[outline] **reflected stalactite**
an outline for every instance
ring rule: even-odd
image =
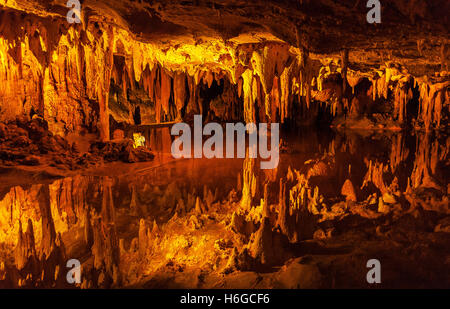
[[[258,170],[256,159],[254,159],[247,157],[244,162],[243,172],[242,189],[242,198],[240,203],[243,210],[250,210],[256,198],[257,201],[258,192],[259,188],[258,178]]]
[[[101,183],[102,197],[101,212],[93,218],[93,239],[92,254],[94,258],[94,268],[101,273],[102,279],[97,282],[98,286],[114,284],[119,284],[121,279],[120,278],[119,266],[120,262],[119,241],[116,230],[115,215],[115,210],[112,192],[112,179],[105,177]]]
[[[295,170],[289,169],[289,170],[286,176],[286,182],[280,189],[280,203],[287,209],[280,208],[279,213],[279,220],[283,220],[280,222],[285,222],[285,226],[282,230],[284,234],[288,237],[291,242],[297,242],[301,240],[307,239],[312,237],[315,222],[314,215],[318,215],[324,206],[323,201],[323,197],[319,195],[319,191],[318,187],[312,188],[304,175]]]
[[[438,190],[442,189],[441,181],[439,181],[441,177],[438,178],[438,174],[442,174],[438,170],[438,163],[442,160],[444,160],[448,154],[448,147],[441,147],[438,140],[434,139],[428,134],[420,134],[417,136],[414,166],[411,176],[411,184],[412,188],[426,187],[427,188],[434,188]]]
[[[27,229],[25,233],[22,232],[22,225],[19,220],[19,227],[18,240],[17,245],[15,251],[15,264],[18,270],[22,270],[26,267],[28,263],[37,263],[37,257],[36,252],[34,235],[33,228],[33,224],[31,220],[32,219],[28,219]],[[32,270],[38,265],[32,265]]]
[[[390,167],[392,172],[395,173],[397,170],[405,160],[409,157],[410,153],[409,149],[406,144],[406,139],[404,135],[400,134],[397,134],[392,137],[392,144],[390,156]]]
[[[48,186],[43,185],[40,190],[37,197],[42,220],[42,233],[41,248],[40,252],[48,257],[51,253],[55,245],[56,233],[53,219],[51,210],[50,199],[50,194]]]
[[[385,182],[383,178],[383,176],[389,169],[389,167],[383,163],[370,160],[367,163],[367,169],[368,169],[366,174],[364,177],[364,181],[362,187],[361,185],[361,189],[365,188],[369,183],[371,183],[382,193],[380,194],[384,194],[388,192],[388,186]]]

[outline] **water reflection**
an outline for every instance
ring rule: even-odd
[[[65,281],[65,263],[70,258],[76,258],[83,262],[86,270],[83,287],[94,287],[125,286],[131,282],[130,271],[124,273],[122,263],[126,263],[127,255],[123,254],[134,248],[142,251],[148,245],[138,243],[151,234],[158,235],[157,230],[175,217],[192,216],[192,210],[198,208],[206,210],[214,203],[221,201],[225,206],[228,200],[237,201],[250,190],[257,190],[251,196],[257,200],[265,195],[272,201],[278,200],[278,180],[291,169],[306,175],[312,185],[317,187],[328,205],[345,200],[344,183],[349,180],[354,188],[354,201],[362,201],[369,198],[375,193],[379,196],[392,191],[403,192],[420,188],[430,188],[437,191],[448,193],[448,154],[450,143],[449,137],[430,134],[391,133],[387,134],[375,133],[363,135],[352,132],[314,131],[300,130],[282,137],[280,165],[277,170],[255,172],[256,181],[249,176],[243,159],[196,159],[173,161],[168,156],[171,138],[166,128],[144,132],[151,148],[159,152],[153,164],[123,175],[107,176],[78,176],[59,179],[50,184],[38,184],[10,187],[3,183],[0,198],[0,287],[72,287]],[[270,192],[264,193],[266,183],[273,184],[267,188]],[[143,217],[148,222],[153,222],[152,227],[142,221]],[[146,256],[141,252],[140,257]]]

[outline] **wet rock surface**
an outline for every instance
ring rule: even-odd
[[[47,123],[42,119],[37,117],[29,121],[23,121],[19,120],[0,125],[0,165],[6,167],[22,165],[27,166],[38,166],[49,165],[62,170],[75,170],[95,167],[100,165],[104,162],[110,162],[117,161],[130,163],[151,161],[154,157],[151,151],[146,148],[142,147],[135,148],[133,140],[125,139],[113,142],[96,142],[92,144],[89,152],[82,153],[78,151],[75,143],[71,144],[64,138],[58,135],[53,135],[48,129]]]

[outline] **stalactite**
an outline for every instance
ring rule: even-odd
[[[300,89],[299,96],[300,96],[299,101],[301,101],[301,97],[305,97],[306,103],[307,108],[309,109],[310,104],[311,100],[311,92],[309,80],[308,63],[309,53],[307,49],[302,47],[299,62],[300,72],[299,81],[300,85]],[[321,91],[321,89],[319,86],[319,91]]]
[[[252,88],[254,76],[253,78],[253,72],[250,70],[246,70],[242,76],[243,80],[244,103],[244,118],[245,122],[250,123],[254,123],[256,122],[255,103],[255,99],[253,96],[253,90]]]
[[[264,93],[267,94],[272,91],[273,81],[275,77],[280,75],[284,70],[286,66],[290,61],[292,56],[289,51],[289,48],[285,45],[276,44],[272,46],[266,46],[261,50],[257,50],[253,52],[251,61],[253,66],[254,74],[259,76],[260,78]]]
[[[155,101],[155,86],[157,75],[157,69],[155,68],[151,69],[150,68],[149,83],[148,94],[150,98],[154,103]]]
[[[161,105],[165,114],[168,115],[169,113],[169,101],[171,96],[172,86],[172,79],[169,74],[164,70],[166,69],[162,69],[161,72]]]
[[[183,107],[183,88],[177,73],[173,75],[173,90],[167,75],[184,70],[194,76],[195,86],[189,85],[189,102],[185,113],[204,112],[202,104],[198,105],[199,96],[194,89],[202,82],[211,87],[215,79],[218,84],[222,76],[229,75],[232,83],[236,85],[239,97],[245,96],[244,113],[246,121],[254,121],[259,118],[277,118],[282,122],[291,117],[290,111],[294,93],[301,97],[299,110],[306,114],[311,102],[316,99],[314,87],[311,83],[312,75],[311,63],[316,62],[316,55],[309,55],[300,30],[296,28],[297,44],[295,48],[285,43],[265,41],[257,44],[239,44],[235,46],[226,46],[221,42],[201,42],[194,45],[188,44],[163,49],[158,44],[136,40],[127,30],[116,28],[100,22],[95,27],[87,22],[85,27],[68,27],[59,23],[50,31],[47,26],[51,20],[39,18],[37,25],[26,24],[20,34],[11,35],[7,28],[0,41],[1,59],[0,81],[0,105],[2,109],[0,120],[11,120],[20,115],[29,115],[37,112],[46,119],[52,132],[62,135],[75,131],[82,127],[97,128],[103,140],[109,139],[109,123],[108,96],[110,79],[120,84],[125,98],[128,91],[134,91],[135,83],[143,79],[142,84],[155,107],[157,122],[175,117],[171,97],[179,115]],[[447,93],[440,90],[420,97],[421,110],[420,119],[427,130],[441,126]],[[372,80],[374,101],[378,98],[388,99],[389,88],[398,82],[398,75],[407,74],[399,64],[388,63],[377,71]],[[347,83],[354,88],[360,80],[361,76],[348,76],[348,49],[341,52],[341,70],[344,94]],[[410,98],[410,92],[394,88],[395,108],[399,122],[405,122],[405,96]],[[338,94],[328,103],[332,114],[339,115],[341,105],[336,101],[342,97]],[[440,51],[442,69],[447,65],[448,46],[443,42]],[[124,58],[124,64],[120,71],[113,64],[112,55]],[[293,51],[299,53],[298,68],[292,69]],[[239,77],[247,71],[252,71],[252,78],[247,77],[247,83]],[[278,77],[279,100],[273,89]],[[426,53],[424,41],[417,44],[422,53]],[[322,90],[322,79],[316,80],[318,91]],[[330,92],[316,95],[324,99]],[[259,83],[254,82],[253,75],[259,77]],[[298,82],[298,92],[292,85]],[[4,15],[5,20],[14,13]],[[214,53],[209,49],[213,43]],[[431,86],[439,83],[427,82]]]
[[[273,117],[273,110],[272,105],[273,107],[272,100],[272,95],[270,94],[266,95],[265,94],[264,107],[265,115],[271,120]]]
[[[399,80],[396,86],[394,94],[394,105],[395,115],[400,123],[403,123],[406,117],[406,106],[409,100],[410,101],[413,97],[413,95],[411,89],[406,85],[409,81],[408,77],[403,79]]]
[[[181,120],[181,111],[184,107],[187,96],[186,87],[186,77],[184,73],[178,72],[174,74],[174,79],[173,83],[174,87],[174,101],[178,112],[178,116]]]
[[[192,76],[188,76],[189,99],[186,112],[188,114],[194,114],[199,113],[200,110],[198,104],[198,87],[196,87],[195,79],[196,78]]]
[[[215,74],[213,72],[209,71],[207,71],[205,78],[209,89],[212,85],[215,78]]]
[[[442,109],[444,105],[448,105],[450,103],[448,101],[444,101],[446,89],[450,86],[450,81],[444,81],[446,82],[437,83],[429,85],[429,83],[425,82],[420,83],[420,103],[419,112],[422,120],[427,131],[431,129],[433,125],[440,128],[442,113]]]
[[[261,101],[260,92],[261,94],[260,87],[261,84],[258,77],[257,76],[253,76],[252,80],[251,89],[251,96],[253,103],[254,101],[253,108],[254,108],[260,104]]]
[[[127,77],[130,85],[130,89],[134,92],[136,88],[135,86],[135,82],[139,82],[142,74],[142,71],[143,67],[137,72],[136,73],[133,64],[133,58],[127,57],[125,57],[125,64],[124,68],[125,72],[124,73]],[[112,38],[112,39],[114,43],[114,38]]]
[[[341,54],[342,60],[342,68],[343,86],[343,93],[345,96],[347,85],[347,76],[349,57],[349,53],[348,49],[344,49]]]
[[[239,77],[237,86],[238,88],[238,97],[241,98],[242,98],[243,90],[243,80],[244,79],[240,78]]]
[[[162,79],[162,74],[161,69],[162,68],[158,67],[156,75],[154,82],[154,101],[155,105],[156,123],[157,123],[161,122],[162,116],[162,108],[161,97],[162,97],[161,93]]]
[[[276,121],[278,114],[276,113],[281,113],[281,96],[280,85],[280,81],[278,77],[274,77],[273,85],[272,90],[270,95],[271,101],[271,117],[272,121]]]
[[[285,69],[282,74],[280,80],[281,96],[280,103],[281,101],[280,112],[280,118],[282,123],[288,118],[290,117],[290,113],[291,91],[292,87],[291,83],[292,73],[292,69],[293,65],[290,66],[285,68]]]

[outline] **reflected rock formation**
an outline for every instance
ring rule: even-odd
[[[368,288],[366,261],[376,258],[383,264],[382,288],[450,287],[449,240],[449,129],[450,96],[448,0],[392,0],[382,6],[382,24],[368,24],[366,1],[326,0],[304,1],[172,1],[82,0],[80,23],[68,23],[66,1],[0,0],[0,288]],[[191,126],[197,114],[207,123],[280,124],[280,164],[272,170],[260,170],[260,159],[249,157],[232,159],[184,158],[176,161],[171,154],[173,124],[182,122]],[[75,259],[81,263],[81,283],[69,283],[67,261]]]

